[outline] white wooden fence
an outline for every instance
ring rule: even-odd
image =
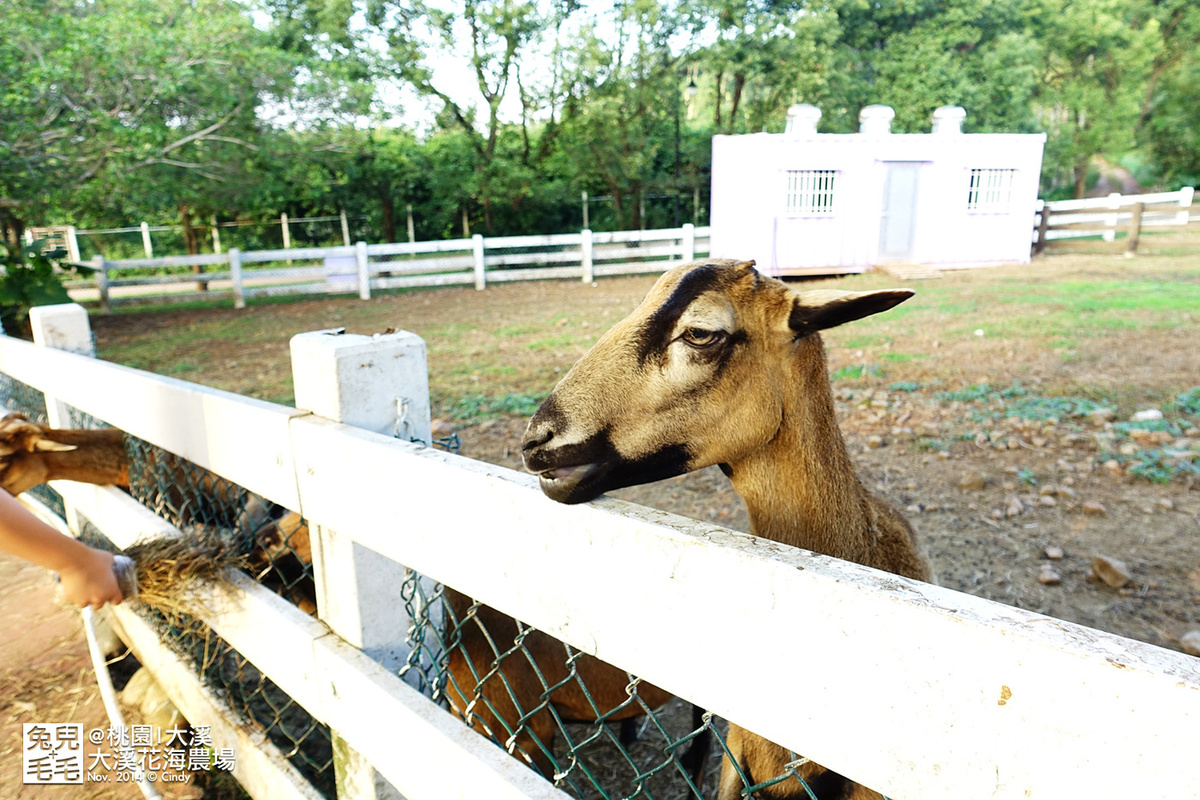
[[[679,228],[652,230],[504,237],[475,237],[457,240],[301,248],[243,252],[235,248],[222,253],[108,261],[100,255],[85,263],[95,271],[93,280],[71,284],[71,296],[79,301],[96,299],[105,311],[115,305],[172,302],[230,297],[236,307],[244,307],[247,298],[272,295],[355,293],[367,300],[375,290],[428,286],[471,285],[483,290],[488,283],[573,277],[591,283],[596,277],[665,271],[673,262],[689,261],[707,251],[709,229],[686,224]],[[286,261],[286,266],[257,267]],[[169,273],[147,275],[148,270]]]
[[[1189,224],[1194,194],[1194,187],[1186,187],[1175,192],[1134,195],[1111,194],[1103,197],[1044,202],[1039,199],[1034,222],[1034,244],[1036,252],[1043,252],[1050,243],[1075,239],[1100,237],[1103,241],[1114,242],[1118,231],[1128,231],[1133,240],[1131,250],[1136,249],[1136,238],[1144,227],[1185,226]]]
[[[565,507],[542,497],[532,477],[328,419],[356,416],[355,394],[341,391],[376,368],[359,356],[357,378],[334,380],[345,405],[323,417],[0,336],[0,371],[80,409],[300,512],[319,529],[447,583],[580,648],[895,798],[1194,798],[1200,783],[1195,731],[1200,728],[1200,659],[612,499]],[[356,784],[344,778],[368,762],[407,799],[557,797],[566,796],[402,682],[359,649],[364,622],[321,624],[248,579],[239,579],[236,597],[214,597],[208,624],[317,718],[331,725],[354,758],[342,761],[339,782],[347,796],[371,796],[372,780]],[[256,799],[314,795],[264,738],[237,724],[135,615],[119,607],[117,614],[139,657],[163,679],[173,699],[194,723],[213,725],[214,744],[238,748],[237,777]],[[118,544],[174,531],[118,490],[59,482],[53,488]],[[352,569],[333,581],[321,555],[316,583],[335,587],[339,602],[384,616],[397,608],[355,587]],[[54,307],[36,318],[43,342],[67,346],[82,308]],[[413,397],[412,385],[383,387],[382,397]]]

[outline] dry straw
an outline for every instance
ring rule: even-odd
[[[123,552],[135,562],[139,601],[169,616],[184,614],[200,617],[207,609],[200,588],[232,588],[229,569],[246,567],[247,559],[234,542],[212,530],[194,526],[182,536],[158,538],[133,545]]]

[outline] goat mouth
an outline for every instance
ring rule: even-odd
[[[544,471],[539,474],[539,485],[545,495],[556,502],[565,503],[579,503],[595,496],[578,496],[576,491],[584,481],[593,476],[602,465],[594,463],[583,464],[560,467]]]

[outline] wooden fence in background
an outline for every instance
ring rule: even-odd
[[[495,282],[573,278],[588,282],[604,276],[659,272],[708,252],[708,229],[686,224],[679,228],[641,231],[593,232],[588,229],[576,234],[488,237],[428,242],[369,244],[361,241],[349,246],[297,248],[243,252],[235,248],[222,253],[111,261],[99,256],[84,264],[94,270],[93,280],[70,283],[71,296],[78,301],[97,301],[104,311],[118,305],[229,299],[240,309],[252,297],[286,295],[355,293],[367,300],[373,291],[424,286],[472,285],[481,290]]]
[[[1055,253],[1081,249],[1094,250],[1099,242],[1113,243],[1111,249],[1131,254],[1136,252],[1144,227],[1185,226],[1189,223],[1194,190],[1191,186],[1175,192],[1137,195],[1111,194],[1105,197],[1046,202],[1039,201],[1034,223],[1034,252],[1038,254],[1046,252]]]

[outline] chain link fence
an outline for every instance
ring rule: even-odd
[[[647,683],[409,569],[403,583],[405,639],[410,650],[399,676],[568,793],[583,800],[676,800],[715,797],[722,762],[728,753],[725,723]],[[181,530],[214,532],[244,554],[248,574],[310,615],[317,613],[309,525],[298,513],[274,505],[241,487],[169,452],[127,434],[130,495]],[[322,795],[336,797],[331,732],[201,621],[185,614],[167,614],[142,606],[138,611],[243,721],[262,731]],[[783,774],[770,777],[742,775],[743,796],[818,798],[799,773],[807,761],[794,755]],[[6,408],[45,423],[45,402],[41,393],[0,373]],[[100,427],[105,423],[70,408],[70,428]],[[83,539],[96,546],[115,549],[99,530],[85,521]],[[45,485],[37,495],[61,514],[63,502]],[[457,435],[434,444],[457,450]]]

